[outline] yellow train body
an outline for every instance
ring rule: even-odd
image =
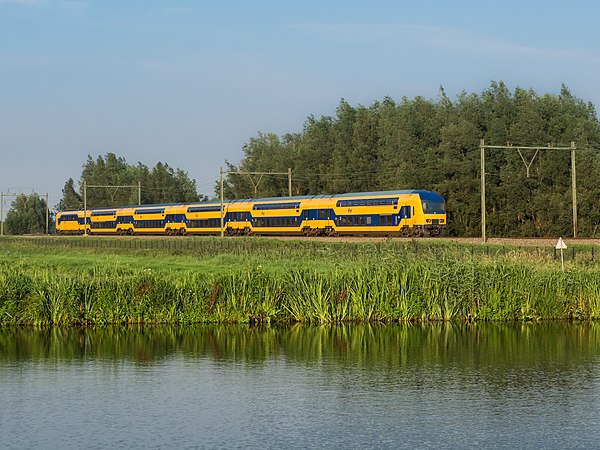
[[[59,212],[56,217],[57,232],[61,234],[84,234],[84,222],[86,234],[118,234],[125,235],[158,234],[173,235],[196,234],[220,234],[222,229],[228,235],[435,235],[443,233],[447,225],[445,203],[442,197],[430,191],[418,190],[407,190],[294,197],[284,197],[225,201],[222,212],[220,202],[132,206],[75,211]]]

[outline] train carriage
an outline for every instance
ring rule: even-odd
[[[163,234],[167,235],[200,234],[221,234],[221,226],[228,235],[342,235],[437,235],[443,233],[447,225],[444,199],[436,193],[423,190],[402,190],[344,194],[235,200],[224,202],[222,219],[220,202],[132,206],[88,210],[59,212],[56,219],[57,232],[61,234],[84,234],[84,215],[87,222],[87,234]]]

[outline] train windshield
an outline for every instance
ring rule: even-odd
[[[441,214],[445,213],[445,202],[441,201],[432,201],[428,200],[422,202],[423,212],[426,214]]]

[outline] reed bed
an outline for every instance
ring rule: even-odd
[[[118,252],[99,249],[41,248],[24,243],[14,243],[0,248],[0,324],[67,325],[169,323],[176,324],[207,323],[329,323],[352,322],[472,321],[481,320],[500,321],[558,319],[598,319],[600,315],[600,272],[595,265],[573,265],[564,273],[550,255],[533,257],[517,251],[475,256],[468,248],[434,245],[427,249],[409,243],[337,244],[275,243],[269,240],[251,244],[257,248],[242,255],[246,241],[240,240],[229,253],[215,243],[212,251],[184,254],[146,249]]]

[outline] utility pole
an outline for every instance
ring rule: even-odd
[[[571,142],[571,163],[572,185],[572,194],[573,216],[573,237],[577,239],[577,232],[578,228],[577,221],[577,206],[576,183],[576,173],[575,152],[576,148],[575,146],[575,142]]]
[[[224,186],[223,177],[223,169],[224,168],[220,167],[220,231],[221,237],[224,237],[224,201],[223,184]]]
[[[524,146],[502,145],[486,145],[484,139],[480,139],[480,146],[481,176],[481,220],[482,238],[483,242],[487,242],[486,227],[486,219],[485,204],[486,200],[485,181],[485,149],[517,150],[527,169],[527,175],[529,178],[529,170],[534,159],[540,150],[571,150],[571,184],[573,208],[573,237],[577,238],[577,207],[576,184],[576,176],[575,153],[576,147],[575,142],[571,142],[571,147],[539,146]],[[520,150],[536,150],[535,154],[528,164]]]
[[[84,229],[84,236],[87,236],[87,181],[84,180],[84,225],[83,223]]]
[[[84,192],[84,235],[86,236],[88,235],[87,230],[87,188],[103,188],[110,189],[114,187],[115,191],[113,195],[109,190],[109,194],[111,194],[111,197],[114,201],[114,195],[119,188],[138,188],[138,205],[141,205],[141,181],[138,181],[138,185],[87,185],[87,181],[84,180],[84,186],[83,184]]]
[[[46,204],[46,235],[50,234],[49,233],[49,197],[48,193],[45,194]]]
[[[482,239],[484,243],[487,241],[486,230],[486,221],[485,198],[485,144],[484,139],[480,139],[480,149],[481,179],[480,183],[481,201],[481,221]]]
[[[224,185],[223,176],[225,174],[235,174],[248,175],[251,181],[254,188],[254,194],[256,199],[257,193],[257,187],[261,180],[264,175],[288,175],[288,193],[291,198],[292,194],[292,171],[289,167],[287,172],[258,172],[236,171],[223,171],[222,166],[220,169],[220,191],[221,213],[221,237],[224,237],[224,210],[223,183]],[[261,175],[256,184],[253,179],[252,180],[252,175]]]
[[[4,203],[4,193],[2,190],[1,194],[0,207],[0,236],[3,235],[4,225],[3,209]]]

